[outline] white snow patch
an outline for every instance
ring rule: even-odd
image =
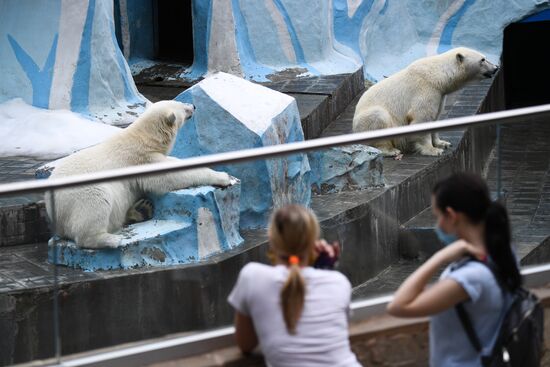
[[[51,110],[38,108],[25,103],[20,97],[0,104],[0,156],[30,156],[44,158],[53,158],[68,155],[76,151],[99,143],[120,131],[119,128],[88,120],[73,112],[66,110]]]

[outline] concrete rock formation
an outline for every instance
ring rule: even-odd
[[[224,189],[215,188],[208,186],[175,191],[154,199],[154,220],[133,224],[125,227],[118,233],[124,236],[121,247],[113,249],[106,248],[93,250],[79,248],[73,242],[54,238],[49,241],[49,262],[54,263],[55,245],[57,249],[57,263],[90,271],[134,268],[144,266],[163,266],[198,262],[207,258],[211,255],[234,248],[244,242],[238,231],[240,185],[237,184]]]
[[[304,139],[299,114],[295,100],[291,97],[226,73],[216,73],[174,98],[181,102],[192,103],[197,107],[193,117],[179,132],[171,156],[182,158],[300,141]],[[256,228],[265,226],[272,208],[292,202],[308,206],[310,201],[310,168],[307,156],[302,154],[267,160],[259,160],[215,168],[239,178],[242,184],[241,203],[241,228]]]
[[[357,144],[349,146],[337,147],[313,152],[308,154],[309,159],[312,171],[312,191],[316,194],[323,194],[332,193],[349,190],[358,190],[370,187],[384,185],[383,170],[383,157],[378,149],[368,146]]]

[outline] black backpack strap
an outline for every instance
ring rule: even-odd
[[[480,341],[474,328],[471,320],[465,308],[463,303],[458,303],[455,307],[456,312],[458,316],[464,330],[471,344],[476,352],[480,353],[482,349]],[[471,258],[467,258],[452,265],[451,271],[453,271],[470,261],[479,261],[473,257]]]
[[[471,344],[476,352],[480,353],[481,357],[482,366],[490,366],[491,362],[491,356],[485,356],[481,355],[482,347],[479,339],[477,333],[476,333],[471,320],[465,308],[463,303],[459,303],[454,307],[465,332]],[[505,304],[505,288],[497,275],[496,269],[494,267],[490,262],[482,262],[473,257],[470,257],[458,262],[451,267],[451,271],[455,270],[470,261],[476,261],[485,265],[491,272],[495,280],[501,291],[503,299],[503,312],[505,312],[504,308]]]
[[[467,312],[464,307],[464,306],[461,302],[454,307],[457,313],[460,321],[467,336],[471,344],[476,351],[476,352],[480,353],[482,349],[481,344],[470,319]]]

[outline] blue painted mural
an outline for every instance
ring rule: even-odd
[[[413,0],[314,0],[306,2],[291,0],[194,0],[190,2],[192,17],[192,43],[176,46],[193,49],[193,62],[178,77],[195,80],[217,70],[258,81],[268,80],[275,73],[290,69],[297,75],[319,75],[354,72],[363,65],[366,78],[376,81],[401,69],[417,58],[438,53],[457,46],[465,46],[477,49],[486,54],[492,61],[497,62],[501,51],[503,29],[514,21],[546,21],[550,4],[549,0],[518,0],[501,7],[490,0],[428,0],[420,2]],[[155,19],[155,0],[83,0],[76,2],[57,0],[38,0],[32,1],[0,0],[0,66],[4,72],[0,87],[0,103],[18,97],[35,106],[53,109],[69,109],[105,123],[115,124],[131,122],[147,101],[136,90],[130,70],[137,72],[156,63],[157,27],[159,19]]]
[[[418,2],[414,0],[315,0],[304,2],[293,0],[202,0],[193,2],[193,46],[195,57],[193,64],[180,77],[193,79],[210,72],[223,71],[258,81],[268,80],[273,73],[293,68],[301,75],[315,75],[353,72],[363,64],[366,78],[376,81],[401,69],[417,58],[443,52],[453,47],[464,46],[480,50],[497,64],[501,50],[503,30],[509,24],[550,8],[549,1],[521,0],[500,7],[490,0],[435,0]],[[128,20],[130,34],[152,34],[154,25],[149,16],[142,13],[139,17]],[[150,52],[133,52],[129,51],[129,63],[138,70],[144,65],[152,65],[150,59],[144,64],[143,55]],[[138,5],[124,1],[128,9],[120,13],[136,14]]]
[[[84,0],[76,2],[56,0],[23,1],[13,0],[0,0],[0,67],[4,75],[0,84],[0,103],[15,98],[22,98],[25,102],[41,108],[73,110],[91,119],[111,124],[124,124],[133,121],[137,113],[142,111],[147,101],[136,89],[130,70],[115,38],[113,11],[113,2],[102,0]]]

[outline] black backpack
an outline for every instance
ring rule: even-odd
[[[537,297],[526,289],[520,288],[513,292],[513,300],[506,312],[499,330],[498,335],[490,355],[481,357],[482,365],[486,367],[539,367],[543,351],[544,316],[543,309]],[[463,304],[458,304],[455,308],[464,329],[472,345],[477,352],[481,353],[482,347],[471,321]],[[492,272],[503,293],[507,292],[499,282],[492,267],[484,263]]]

